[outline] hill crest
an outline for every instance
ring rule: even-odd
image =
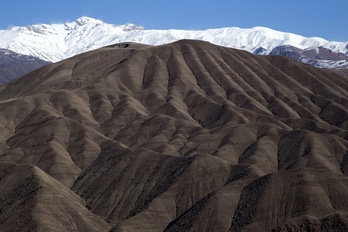
[[[241,230],[262,231],[308,228],[347,228],[348,174],[348,77],[332,71],[319,69],[278,56],[257,56],[245,51],[228,48],[201,41],[183,40],[160,46],[150,46],[133,43],[116,44],[76,56],[42,68],[15,81],[0,92],[0,169],[6,169],[1,175],[12,176],[8,163],[14,166],[26,163],[35,168],[35,179],[48,185],[37,193],[47,197],[38,199],[37,211],[29,211],[28,203],[17,207],[15,212],[27,211],[27,217],[39,218],[47,207],[59,215],[66,213],[73,225],[68,224],[64,217],[57,222],[63,229],[77,231],[94,223],[104,231],[143,231],[145,228],[152,231],[235,231]],[[2,220],[10,214],[0,211],[0,222],[20,230],[27,227],[18,220]],[[14,193],[29,193],[32,189],[23,183],[23,178],[14,178]],[[67,196],[59,201],[43,201],[53,192]],[[6,186],[6,180],[0,177],[0,185]],[[49,223],[42,223],[42,228],[47,230]]]

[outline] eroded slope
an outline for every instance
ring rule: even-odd
[[[183,40],[175,43],[155,47],[126,43],[105,47],[38,70],[14,82],[0,93],[1,161],[35,165],[67,188],[81,196],[90,212],[104,219],[114,231],[200,231],[281,230],[308,225],[317,228],[333,226],[333,220],[340,220],[342,226],[346,226],[348,186],[346,174],[348,170],[348,133],[348,78],[339,74],[318,69],[279,57],[263,57],[198,41]],[[86,222],[85,227],[91,226]]]

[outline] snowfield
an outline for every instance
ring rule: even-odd
[[[208,41],[214,44],[255,52],[258,49],[262,49],[262,54],[268,55],[274,47],[284,45],[290,45],[301,49],[316,48],[321,46],[329,49],[333,51],[348,54],[348,42],[331,42],[324,39],[315,37],[309,38],[294,34],[276,31],[265,27],[257,27],[246,29],[235,27],[201,30],[145,30],[143,27],[132,24],[118,25],[109,24],[97,19],[86,17],[82,17],[73,22],[58,24],[40,24],[22,27],[14,27],[8,30],[0,30],[0,48],[8,49],[21,54],[30,55],[40,58],[47,61],[56,62],[84,52],[120,42],[136,42],[151,45],[158,45],[168,43],[182,39],[192,39]]]

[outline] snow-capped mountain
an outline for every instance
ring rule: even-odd
[[[290,45],[282,45],[284,46],[279,46],[273,49],[268,55],[278,55],[287,57],[291,59],[310,64],[317,67],[323,68],[348,69],[348,55],[343,53],[333,51],[329,49],[322,47],[315,48],[301,49],[294,47]]]
[[[35,57],[26,55],[19,54],[5,49],[0,49],[0,85],[9,83],[9,82],[34,70],[46,65],[50,63],[50,62],[45,61]]]
[[[0,30],[0,48],[5,48],[23,54],[31,55],[49,61],[56,62],[83,52],[95,49],[100,47],[125,41],[142,43],[152,45],[158,45],[171,42],[182,39],[194,39],[207,41],[219,45],[241,49],[260,54],[269,54],[274,48],[285,45],[289,45],[301,49],[315,49],[321,47],[328,49],[334,52],[348,54],[348,43],[331,41],[315,37],[309,38],[294,34],[276,31],[265,27],[256,27],[248,29],[244,29],[236,27],[202,30],[146,30],[142,27],[133,24],[119,25],[108,24],[100,20],[87,17],[82,17],[73,22],[58,24],[40,24],[22,27],[14,27],[7,30]]]

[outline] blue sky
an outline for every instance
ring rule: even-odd
[[[87,16],[97,18],[109,23],[117,24],[134,23],[143,26],[147,29],[201,29],[225,27],[235,27],[247,28],[258,26],[264,26],[277,30],[299,34],[309,37],[316,36],[330,40],[343,41],[348,41],[348,0],[262,0],[217,0],[213,1],[181,0],[172,1],[158,0],[149,1],[139,0],[118,1],[106,0],[91,1],[85,0],[61,0],[57,1],[41,0],[11,0],[1,2],[0,29],[6,29],[12,26],[20,26],[41,23],[58,23],[72,21],[82,16]]]

